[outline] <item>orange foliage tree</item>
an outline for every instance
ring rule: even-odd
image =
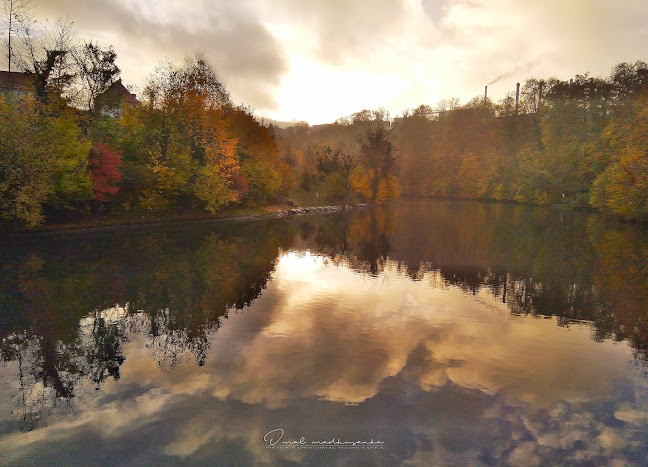
[[[356,181],[355,186],[357,190],[373,203],[383,203],[387,198],[398,196],[398,183],[395,177],[395,164],[396,160],[393,154],[394,150],[390,134],[381,120],[378,125],[367,129],[360,141],[360,158],[363,168]]]

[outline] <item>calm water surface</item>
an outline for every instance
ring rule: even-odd
[[[507,205],[435,201],[399,201],[390,208],[247,222],[195,223],[183,226],[102,233],[54,235],[7,240],[0,243],[0,356],[0,463],[18,464],[415,465],[549,464],[640,465],[648,464],[648,233],[635,226],[610,223],[596,215]]]

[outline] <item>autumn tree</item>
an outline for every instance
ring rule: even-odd
[[[648,141],[648,94],[644,94],[635,101],[629,115],[621,116],[606,129],[605,135],[614,153],[614,160],[596,179],[593,184],[591,198],[592,204],[604,212],[630,219],[639,220],[644,220],[648,218],[648,155],[646,151],[646,141]]]
[[[485,169],[484,171],[483,163],[477,155],[470,153],[463,156],[462,161],[457,173],[460,196],[472,199],[481,197],[484,193],[486,178]]]
[[[603,131],[608,122],[611,105],[612,87],[607,80],[600,78],[591,78],[587,75],[579,75],[571,82],[551,80],[547,83],[541,123],[542,139],[548,171],[553,174],[553,185],[549,194],[554,200],[558,200],[564,194],[576,200],[581,197],[586,201],[588,191],[594,179],[609,162],[606,153],[605,142],[602,138]]]
[[[532,78],[527,80],[526,80],[521,90],[520,101],[520,109],[521,113],[534,114],[539,112],[542,106],[543,92],[546,96],[546,80]]]
[[[276,139],[270,129],[260,124],[253,115],[251,109],[243,107],[231,108],[226,119],[228,131],[238,142],[237,153],[241,166],[241,173],[247,187],[247,192],[241,201],[256,205],[279,201],[287,195],[289,190],[295,184],[291,168],[280,156]]]
[[[353,194],[354,190],[353,184],[355,172],[360,162],[359,157],[355,148],[349,148],[342,146],[334,149],[327,147],[318,151],[317,166],[318,171],[325,180],[325,188],[329,199],[342,202],[347,205]]]
[[[118,192],[119,188],[118,184],[121,179],[120,166],[122,155],[104,143],[94,143],[90,152],[89,165],[92,184],[93,195],[96,200],[104,202],[109,200],[112,196]]]
[[[89,146],[83,139],[75,120],[69,116],[51,116],[40,111],[39,103],[32,98],[24,98],[0,98],[0,118],[4,123],[0,127],[0,211],[3,217],[21,221],[29,225],[35,225],[43,221],[43,209],[46,204],[58,208],[72,208],[91,197],[90,181],[86,171]]]
[[[160,65],[149,79],[143,94],[147,101],[142,107],[131,112],[136,115],[141,131],[130,135],[136,138],[143,138],[142,143],[150,149],[143,159],[135,153],[133,159],[140,159],[137,163],[152,167],[155,183],[142,193],[142,202],[150,209],[158,209],[170,203],[189,202],[193,197],[200,200],[211,212],[238,199],[238,195],[232,186],[232,177],[240,171],[236,153],[236,140],[228,133],[225,117],[231,105],[226,89],[219,80],[215,72],[201,54],[187,59],[183,66],[177,67],[170,63]]]
[[[417,196],[423,196],[430,195],[429,185],[434,176],[433,160],[431,154],[436,142],[434,138],[434,128],[437,123],[431,107],[422,105],[402,117],[394,126],[393,134],[395,142],[398,146],[401,171],[400,176],[400,182],[404,193]]]
[[[365,171],[357,184],[359,191],[367,197],[372,203],[381,202],[398,194],[398,186],[395,176],[395,164],[394,149],[389,131],[383,123],[372,128],[368,128],[359,142],[360,148],[360,160]]]
[[[281,199],[292,185],[291,169],[280,156],[273,131],[257,122],[250,109],[232,104],[227,91],[214,70],[202,54],[195,54],[179,66],[168,63],[162,64],[149,79],[144,91],[145,103],[138,108],[128,110],[122,117],[126,129],[123,143],[124,171],[136,177],[140,174],[146,181],[146,186],[131,201],[147,209],[155,210],[173,207],[203,207],[212,212],[232,203],[263,204]],[[138,186],[129,182],[130,177],[124,177],[129,189],[138,190]]]
[[[612,72],[611,78],[611,82],[614,88],[615,96],[618,102],[624,103],[631,99],[640,95],[648,86],[648,64],[643,61],[638,61],[633,64],[625,62],[615,66]]]

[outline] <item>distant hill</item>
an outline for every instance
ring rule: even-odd
[[[283,129],[294,126],[298,123],[303,123],[296,120],[288,122],[274,120],[269,118],[263,117],[257,115],[256,117],[257,121],[263,124],[264,126],[268,126],[270,123],[276,127]]]

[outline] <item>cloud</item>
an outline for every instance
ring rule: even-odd
[[[154,70],[155,64],[166,57],[179,64],[185,56],[202,50],[215,66],[222,80],[230,91],[235,102],[244,102],[265,110],[276,108],[278,104],[274,96],[274,91],[286,69],[286,60],[275,39],[253,13],[230,2],[173,2],[153,8],[147,3],[91,0],[86,2],[71,0],[56,1],[39,4],[38,12],[43,17],[63,16],[67,14],[79,30],[80,38],[97,40],[104,45],[113,44],[118,54],[118,63],[122,69],[124,81],[143,84],[145,77]]]
[[[610,0],[564,2],[554,1],[519,2],[512,0],[457,0],[435,1],[398,0],[377,2],[272,1],[248,0],[266,21],[290,59],[291,66],[279,90],[281,105],[278,117],[296,117],[322,123],[354,110],[387,106],[393,113],[422,103],[433,104],[442,98],[459,97],[464,101],[481,94],[484,84],[495,80],[488,94],[496,99],[515,89],[515,84],[533,76],[532,72],[540,77],[556,76],[565,79],[584,72],[607,75],[612,66],[623,60],[633,61],[641,58],[648,32],[638,19],[648,16],[648,6],[633,0],[625,9]],[[317,73],[305,73],[307,69],[321,70]],[[318,95],[319,99],[309,98],[309,93]],[[361,80],[353,79],[359,73],[363,74]]]
[[[533,71],[541,77],[556,76],[566,79],[578,73],[608,74],[612,66],[621,61],[641,59],[644,53],[639,45],[648,38],[648,30],[636,19],[648,16],[648,4],[632,1],[620,8],[617,3],[607,0],[578,0],[566,2],[556,0],[537,2],[518,2],[514,0],[450,0],[442,24],[448,50],[444,57],[457,72],[460,85],[478,90],[478,78],[484,85],[496,75],[506,75],[495,91],[502,95],[505,91],[514,89],[515,82],[529,78],[529,68],[523,64],[534,64]]]
[[[305,39],[312,52],[320,61],[333,66],[344,65],[348,58],[369,54],[380,60],[384,40],[404,31],[399,28],[407,17],[407,4],[401,0],[358,0],[354,1],[330,0],[248,0],[249,7],[258,8],[263,12],[263,17],[272,23],[279,24],[297,31],[296,43]]]
[[[43,17],[69,14],[85,35],[115,44],[126,81],[142,82],[143,78],[164,55],[175,61],[199,48],[214,62],[235,100],[250,104],[269,117],[281,119],[306,119],[313,123],[325,123],[357,110],[384,105],[394,113],[423,104],[434,104],[444,98],[459,97],[464,102],[481,93],[485,84],[501,76],[488,92],[495,100],[516,89],[515,84],[531,77],[545,78],[553,76],[565,79],[590,71],[593,75],[608,75],[612,67],[622,61],[645,59],[647,1],[629,0],[621,6],[615,0],[538,0],[521,2],[517,0],[273,0],[213,0],[146,2],[139,0],[49,0],[41,3],[38,10]]]

